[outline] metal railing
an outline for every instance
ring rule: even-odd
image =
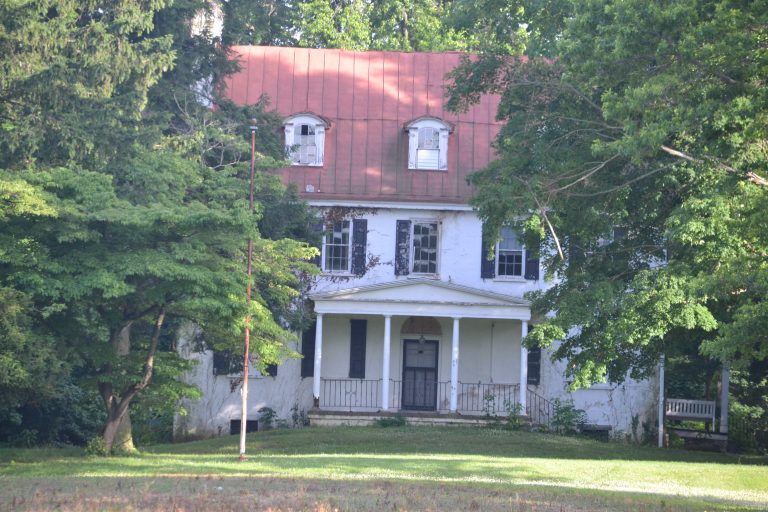
[[[349,379],[321,379],[320,408],[363,412],[380,410],[383,384],[381,380]],[[474,414],[505,415],[514,410],[519,402],[519,384],[495,383],[473,383],[459,382],[457,390],[457,411],[464,414]],[[451,382],[421,381],[415,384],[419,389],[415,391],[409,387],[410,394],[405,404],[406,409],[439,411],[447,413],[450,409]],[[392,379],[389,383],[389,410],[403,410],[403,381]]]
[[[526,412],[532,425],[543,427],[548,430],[551,429],[551,425],[554,414],[554,404],[549,400],[527,388],[526,397]]]

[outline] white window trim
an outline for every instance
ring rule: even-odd
[[[420,118],[408,124],[406,128],[409,136],[409,151],[408,168],[414,170],[432,170],[447,171],[448,167],[447,162],[449,134],[452,131],[450,125],[437,118]],[[418,135],[420,128],[432,127],[439,131],[439,144],[438,163],[437,167],[420,165],[417,158],[418,150]]]
[[[495,246],[495,263],[494,273],[495,277],[494,280],[499,281],[506,281],[523,282],[527,281],[525,278],[526,273],[527,251],[523,245],[522,252],[521,273],[519,276],[507,275],[500,275],[499,271],[500,255],[500,242],[497,242]]]
[[[409,276],[416,277],[438,277],[440,274],[440,266],[442,259],[441,254],[442,224],[439,220],[433,219],[411,219],[409,249]],[[436,224],[437,239],[436,250],[436,260],[435,271],[434,273],[422,272],[417,272],[414,270],[415,264],[415,248],[414,241],[415,237],[414,233],[416,224]]]
[[[310,125],[314,126],[315,132],[315,143],[317,150],[315,161],[314,163],[306,163],[292,162],[292,166],[321,167],[324,165],[324,150],[325,132],[328,126],[324,120],[311,114],[297,114],[286,119],[284,126],[286,155],[288,155],[289,159],[293,160],[291,148],[295,146],[295,129],[302,125]]]
[[[351,276],[352,274],[351,268],[352,262],[353,236],[353,220],[342,220],[341,222],[349,222],[349,231],[347,259],[347,268],[343,270],[330,270],[326,269],[326,249],[328,233],[327,232],[329,227],[332,228],[332,226],[327,226],[323,234],[323,239],[321,247],[321,270],[324,274],[338,276]]]

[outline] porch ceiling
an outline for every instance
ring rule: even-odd
[[[496,319],[530,320],[530,303],[524,299],[430,279],[407,279],[387,283],[314,294],[309,297],[315,301],[315,311],[319,313],[340,314],[359,314],[405,316],[423,316]]]

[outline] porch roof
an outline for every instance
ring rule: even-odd
[[[358,314],[404,316],[427,316],[444,317],[531,320],[530,303],[522,298],[490,292],[452,283],[425,278],[416,278],[313,294],[309,297],[315,301],[315,311],[319,313],[340,314]]]

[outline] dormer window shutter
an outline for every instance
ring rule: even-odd
[[[407,275],[409,274],[410,240],[411,226],[411,220],[397,220],[396,229],[396,236],[395,259],[394,264],[396,276]]]

